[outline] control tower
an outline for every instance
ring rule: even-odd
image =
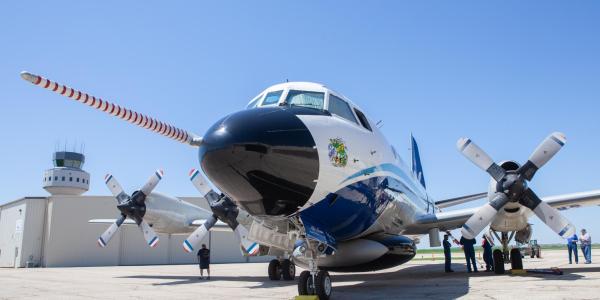
[[[90,175],[82,169],[82,167],[85,161],[85,157],[83,154],[75,152],[59,151],[54,153],[53,158],[54,168],[45,171],[43,181],[43,188],[52,195],[80,195],[89,190],[89,181]]]

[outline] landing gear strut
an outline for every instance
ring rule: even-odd
[[[295,276],[295,264],[288,259],[277,260],[279,259],[274,259],[269,262],[268,270],[269,280],[281,280],[281,278],[287,281],[294,280]]]
[[[523,268],[522,257],[519,249],[517,248],[509,249],[509,244],[515,235],[515,232],[511,232],[510,237],[507,232],[502,232],[500,238],[495,231],[490,230],[494,235],[502,244],[502,250],[497,249],[493,251],[494,266],[496,274],[503,274],[505,270],[504,263],[511,262],[511,268],[515,270],[522,270]]]

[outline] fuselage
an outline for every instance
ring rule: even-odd
[[[270,87],[254,99],[245,110],[234,113],[220,120],[208,130],[204,137],[199,156],[203,171],[216,186],[257,219],[284,219],[292,215],[299,215],[306,227],[310,226],[336,242],[346,241],[377,233],[399,234],[420,215],[434,212],[435,206],[418,179],[402,160],[396,151],[387,141],[377,126],[355,105],[342,95],[320,84],[306,83],[287,83]]]

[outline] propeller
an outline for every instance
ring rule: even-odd
[[[240,212],[238,208],[232,200],[225,196],[219,196],[210,186],[207,180],[201,175],[199,170],[192,169],[189,174],[190,180],[202,196],[206,198],[213,214],[209,219],[208,219],[189,236],[183,243],[183,247],[186,252],[193,252],[198,249],[202,241],[206,235],[219,219],[228,225],[240,240],[241,246],[243,251],[252,256],[258,254],[259,245],[247,239],[248,230],[236,220]]]
[[[558,131],[548,136],[533,152],[526,163],[514,171],[507,171],[494,162],[492,158],[468,138],[458,139],[457,148],[464,156],[481,169],[487,172],[497,183],[496,193],[493,199],[472,215],[463,226],[461,231],[463,236],[470,239],[474,238],[493,221],[498,211],[510,202],[517,202],[533,211],[542,221],[563,238],[570,236],[575,232],[575,227],[555,209],[544,202],[528,187],[527,183],[532,180],[536,172],[550,160],[566,143],[566,136]]]
[[[153,248],[157,246],[159,241],[158,236],[149,224],[143,218],[146,211],[145,201],[147,197],[151,193],[161,180],[164,174],[162,170],[157,170],[147,181],[139,191],[136,191],[130,196],[126,193],[113,175],[107,174],[105,178],[105,183],[117,201],[117,207],[121,213],[120,217],[98,238],[98,244],[102,247],[106,247],[111,239],[126,219],[127,218],[134,220],[142,232],[148,245]]]

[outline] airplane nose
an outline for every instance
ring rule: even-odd
[[[203,143],[200,148],[199,155],[202,169],[209,179],[223,192],[252,215],[288,215],[294,213],[308,201],[314,191],[319,172],[319,161],[315,142],[309,130],[299,118],[294,108],[273,107],[271,108],[258,108],[241,111],[228,116],[214,124],[203,137]]]

